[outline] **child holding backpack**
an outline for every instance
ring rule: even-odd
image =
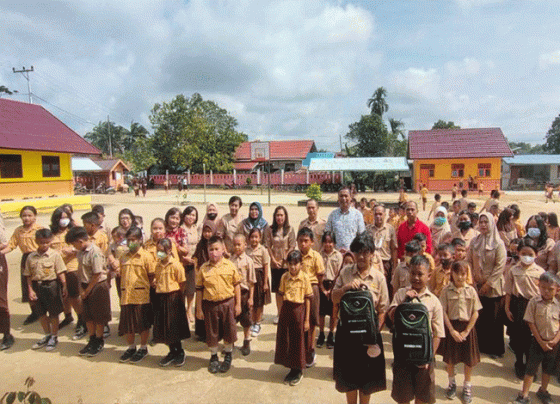
[[[426,336],[425,343],[429,345],[429,340],[432,339],[432,352],[429,346],[423,347],[425,352],[430,352],[422,362],[417,362],[411,357],[405,355],[407,347],[403,345],[403,349],[399,350],[395,335],[393,345],[395,352],[393,368],[393,381],[391,397],[398,403],[408,403],[414,399],[428,404],[435,403],[435,374],[433,353],[436,352],[441,338],[445,337],[442,305],[437,297],[426,288],[430,277],[429,269],[431,264],[424,256],[419,255],[412,258],[410,262],[410,278],[411,286],[397,291],[389,308],[388,313],[394,324],[396,333],[399,327],[398,318],[395,314],[400,305],[418,298],[429,319],[429,329],[415,330]]]

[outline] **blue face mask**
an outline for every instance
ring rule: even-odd
[[[529,228],[527,234],[528,232],[529,237],[536,239],[536,238],[540,237],[541,233],[539,228]]]
[[[446,223],[446,219],[447,218],[438,216],[434,220],[434,224],[437,226],[442,226]]]

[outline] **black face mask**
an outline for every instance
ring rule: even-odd
[[[469,221],[464,221],[462,222],[458,222],[458,225],[459,229],[464,230],[468,230],[471,226],[471,222]]]
[[[440,264],[441,262],[442,267],[447,269],[448,268],[451,266],[452,260],[450,259],[440,259]]]
[[[207,216],[210,220],[215,220],[217,217],[217,213],[208,213]]]

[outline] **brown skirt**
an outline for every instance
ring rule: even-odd
[[[463,363],[468,366],[472,367],[480,362],[480,354],[478,346],[478,341],[476,329],[474,326],[464,342],[457,343],[449,333],[449,331],[446,326],[446,337],[441,340],[440,344],[441,350],[439,347],[437,352],[443,354],[443,360],[445,363],[455,365],[459,363]],[[467,321],[451,320],[451,324],[456,331],[461,332],[467,328],[468,323]]]
[[[190,337],[190,332],[188,322],[186,318],[186,311],[184,303],[184,297],[182,292],[179,290],[168,293],[156,293],[154,304],[154,317],[153,338],[155,342],[170,345]]]
[[[270,282],[268,282],[268,290],[264,291],[264,285],[265,279],[264,268],[255,268],[256,282],[254,285],[253,300],[253,304],[255,308],[259,308],[271,303],[271,299]]]
[[[216,347],[218,343],[223,337],[224,342],[232,344],[237,340],[237,331],[235,317],[235,300],[233,297],[222,301],[216,302],[205,300],[202,301],[202,307],[204,315],[204,319],[206,334],[206,342],[209,347]]]
[[[274,363],[284,366],[291,369],[304,369],[306,365],[306,342],[304,329],[305,313],[305,303],[293,303],[288,301],[284,301],[281,308],[277,330]]]
[[[8,305],[8,269],[6,259],[4,254],[0,254],[0,332],[5,334],[10,332],[10,317]]]
[[[95,285],[88,296],[82,301],[83,309],[83,315],[84,321],[99,324],[106,324],[111,321],[111,310],[109,288],[107,281],[101,281]],[[87,288],[88,284],[83,283],[81,286],[84,290]]]
[[[252,320],[251,316],[252,312],[249,307],[249,299],[250,291],[246,289],[241,289],[241,314],[236,318],[236,322],[239,322],[242,327],[247,328],[252,325]]]
[[[119,320],[118,335],[121,336],[128,334],[139,334],[151,328],[153,321],[153,312],[151,304],[133,304],[121,305],[120,319]]]

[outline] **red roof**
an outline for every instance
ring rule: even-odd
[[[242,171],[252,171],[258,163],[249,161],[250,162],[234,162],[233,166],[235,170]]]
[[[0,99],[0,148],[47,151],[65,153],[101,155],[101,151],[88,142],[40,105],[26,103],[5,99]]]
[[[299,140],[297,141],[270,141],[270,156],[271,160],[304,160],[309,152],[313,152],[316,148],[313,140]],[[251,161],[251,142],[245,142],[239,145],[235,153],[235,161]]]
[[[509,146],[507,141],[500,128],[473,128],[471,129],[451,129],[421,130],[409,131],[408,135],[409,147],[409,157],[412,159],[436,159],[459,158],[479,158],[502,157],[511,157],[513,154]]]

